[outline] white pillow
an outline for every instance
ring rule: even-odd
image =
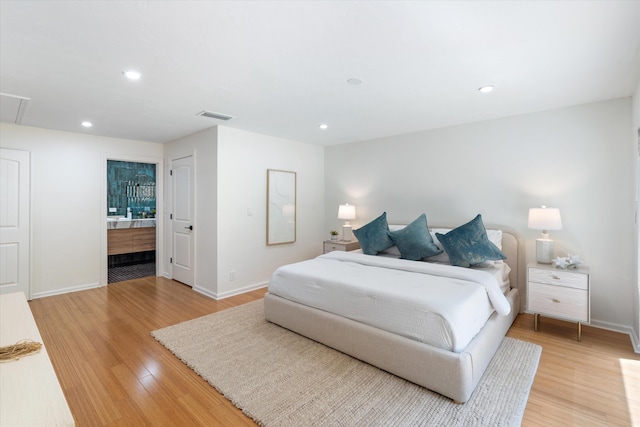
[[[396,256],[399,258],[401,255],[399,249],[395,245],[381,252],[381,254],[392,256]],[[395,225],[390,224],[388,225],[389,231],[396,231],[402,229],[406,227],[406,225],[399,225],[395,224]]]
[[[439,262],[444,263],[451,264],[450,259],[448,255],[444,250],[442,245],[436,236],[436,232],[438,233],[445,234],[452,229],[431,229],[430,233],[436,246],[444,251],[436,256],[425,258],[425,261],[434,262]]]
[[[492,243],[498,247],[498,249],[502,250],[502,230],[486,230],[488,238]]]

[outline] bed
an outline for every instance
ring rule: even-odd
[[[505,303],[509,306],[489,309],[487,321],[482,320],[478,330],[470,332],[463,326],[461,335],[442,339],[442,328],[433,330],[424,336],[419,335],[422,326],[433,323],[434,317],[419,320],[416,326],[402,319],[395,319],[395,314],[412,311],[406,300],[417,300],[416,294],[410,295],[398,304],[397,299],[385,300],[384,287],[377,290],[366,282],[374,283],[373,276],[380,276],[383,269],[389,269],[395,289],[419,274],[439,275],[444,266],[433,262],[435,271],[411,271],[429,263],[395,259],[382,252],[379,257],[358,253],[330,253],[314,259],[281,267],[274,273],[265,297],[265,316],[267,320],[448,397],[458,403],[464,403],[469,399],[506,333],[523,306],[525,291],[524,251],[521,237],[511,230],[500,228],[501,250],[506,257],[504,261],[508,279],[501,291],[504,301],[495,300],[498,305]],[[338,278],[349,274],[348,269],[355,269],[354,277],[362,278],[363,291],[346,290],[336,294],[334,289],[342,287]],[[369,300],[369,308],[356,306],[355,300]],[[337,307],[325,306],[329,299],[343,301]],[[469,300],[463,312],[471,307],[485,304]],[[456,282],[471,280],[466,277],[457,277]],[[457,314],[446,315],[455,323]],[[488,308],[481,307],[478,316]],[[391,318],[391,326],[384,322]],[[472,269],[453,268],[459,271]],[[407,273],[404,266],[410,266]]]

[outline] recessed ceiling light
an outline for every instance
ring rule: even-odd
[[[92,127],[94,125],[91,122],[87,121],[83,121],[81,124],[83,127],[88,128]]]
[[[360,79],[356,78],[349,78],[347,81],[348,84],[353,85],[359,85],[363,83],[364,82]]]
[[[143,75],[139,72],[134,70],[130,70],[126,71],[123,71],[123,73],[128,79],[133,80],[139,80],[142,76]]]
[[[323,123],[324,124],[320,124],[319,127],[320,129],[324,130],[328,128],[328,125]]]
[[[483,86],[478,89],[481,93],[489,93],[493,91],[494,90],[494,86],[487,85],[489,86]]]

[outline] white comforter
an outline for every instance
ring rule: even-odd
[[[506,316],[510,311],[510,306],[494,276],[489,272],[437,264],[365,255],[358,253],[335,251],[310,260],[279,267],[273,274],[269,286],[269,292],[287,299],[346,317],[394,333],[456,352],[463,350],[483,326],[494,311]]]

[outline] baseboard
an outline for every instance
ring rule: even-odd
[[[217,293],[202,287],[196,284],[192,289],[195,291],[210,297],[214,299],[219,300],[242,294],[255,290],[267,287],[268,285],[268,281],[258,283],[220,293]]]
[[[192,288],[195,291],[217,300],[223,299],[238,295],[268,286],[268,281],[258,283],[218,294],[210,290],[197,285]],[[51,291],[40,292],[32,294],[30,299],[36,299],[68,293],[92,289],[104,286],[98,283],[82,285],[58,289]],[[169,279],[171,279],[166,273],[162,275]]]
[[[52,291],[48,291],[35,293],[31,295],[31,299],[35,299],[63,294],[97,288],[104,286],[99,283],[94,283],[92,284],[88,284],[58,289]]]
[[[216,293],[211,291],[211,290],[201,287],[198,285],[194,285],[192,288],[193,291],[200,293],[213,299],[217,300]]]
[[[588,325],[599,328],[629,335],[631,343],[635,353],[640,353],[640,343],[637,335],[632,327],[606,322],[594,320],[592,320]]]

